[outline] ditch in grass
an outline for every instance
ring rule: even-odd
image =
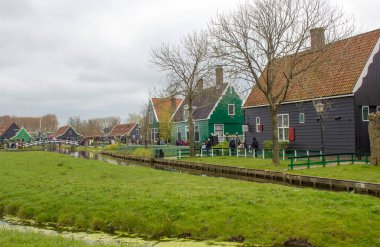
[[[246,244],[270,245],[281,244],[290,239],[305,239],[316,246],[379,246],[378,230],[380,226],[380,199],[368,196],[296,188],[270,184],[261,184],[220,178],[202,177],[171,172],[165,172],[138,166],[125,167],[117,166],[98,161],[78,159],[56,153],[30,152],[28,153],[0,153],[0,213],[26,219],[32,219],[41,223],[51,222],[63,226],[112,232],[119,231],[142,235],[157,239],[161,237],[187,237],[198,240],[229,241],[242,241]]]

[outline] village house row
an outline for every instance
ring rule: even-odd
[[[319,100],[325,102],[325,113],[323,117],[325,152],[330,153],[355,152],[369,152],[368,114],[380,111],[380,29],[358,35],[329,44],[325,44],[324,29],[311,30],[311,48],[305,52],[303,59],[307,60],[319,49],[323,46],[324,51],[315,69],[306,71],[301,84],[295,83],[290,85],[286,99],[279,109],[278,116],[278,135],[280,141],[289,142],[289,149],[320,149],[320,116],[316,111],[314,101]],[[229,136],[242,136],[249,145],[254,137],[258,140],[260,149],[266,140],[271,140],[271,121],[266,98],[257,86],[253,87],[247,99],[243,102],[232,85],[223,80],[223,68],[217,67],[215,71],[215,82],[204,83],[201,79],[197,85],[198,89],[193,104],[194,138],[195,142],[201,144],[204,140],[217,137],[219,142],[225,140]],[[147,115],[149,127],[149,143],[156,143],[160,138],[160,123],[167,121],[172,122],[170,144],[185,144],[189,137],[189,131],[187,121],[189,114],[187,99],[165,98],[150,98]],[[117,125],[107,134],[101,132],[95,133],[79,133],[71,126],[63,126],[49,138],[65,140],[85,140],[87,143],[94,139],[106,136],[110,138],[127,141],[136,141],[140,139],[139,124],[135,123]],[[13,123],[0,124],[0,140],[22,140],[26,142],[31,138],[28,132]],[[285,80],[282,74],[278,74],[274,90],[280,90]],[[286,62],[287,57],[283,57],[279,62]]]

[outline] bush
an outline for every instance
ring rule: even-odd
[[[280,141],[279,144],[279,148],[280,150],[285,149],[287,149],[289,146],[289,142],[285,141]],[[264,149],[272,149],[273,145],[272,141],[268,140],[265,140],[263,146],[264,144]]]
[[[136,149],[130,153],[130,155],[135,156],[144,157],[148,157],[149,159],[152,155],[152,149],[146,148],[138,148]]]
[[[220,142],[220,143],[212,147],[217,148],[227,148],[228,150],[229,146],[229,143],[226,141],[222,142]]]

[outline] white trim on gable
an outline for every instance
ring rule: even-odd
[[[353,90],[353,93],[356,93],[357,91],[362,85],[364,79],[368,73],[369,68],[370,64],[374,63],[373,62],[373,59],[376,54],[380,51],[380,38],[379,38],[365,66],[360,76],[359,77],[358,81],[357,81]]]
[[[181,99],[181,102],[176,109],[172,115],[169,121],[172,121],[173,118],[179,109],[182,105],[184,101],[184,99]]]
[[[207,120],[209,120],[212,114],[213,113],[220,102],[223,96],[224,96],[231,85],[229,82],[226,87],[216,103],[213,107],[209,114],[207,118]]]
[[[150,100],[151,102],[153,111],[156,118],[157,124],[159,121],[155,108],[152,98]]]

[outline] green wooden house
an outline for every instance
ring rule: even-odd
[[[23,141],[25,143],[29,142],[31,140],[31,136],[30,135],[24,127],[23,127],[16,133],[17,134],[10,139],[13,141],[21,141],[19,142]]]
[[[152,143],[156,142],[160,137],[159,133],[160,133],[159,129],[160,123],[164,122],[168,122],[172,119],[173,113],[177,110],[181,103],[183,99],[169,98],[153,98],[149,100],[148,110],[149,132],[149,141]]]
[[[211,137],[211,135],[218,136],[218,141],[220,142],[225,140],[228,135],[242,135],[243,133],[242,127],[244,122],[244,114],[242,110],[242,101],[232,85],[223,82],[222,78],[218,78],[221,73],[217,71],[217,83],[213,86],[199,90],[193,102],[194,135],[194,139],[196,143],[200,143]],[[187,120],[188,116],[188,109],[187,100],[185,99],[176,112],[173,117],[172,137],[171,139],[173,144],[178,140],[186,141],[189,137],[189,133]]]

